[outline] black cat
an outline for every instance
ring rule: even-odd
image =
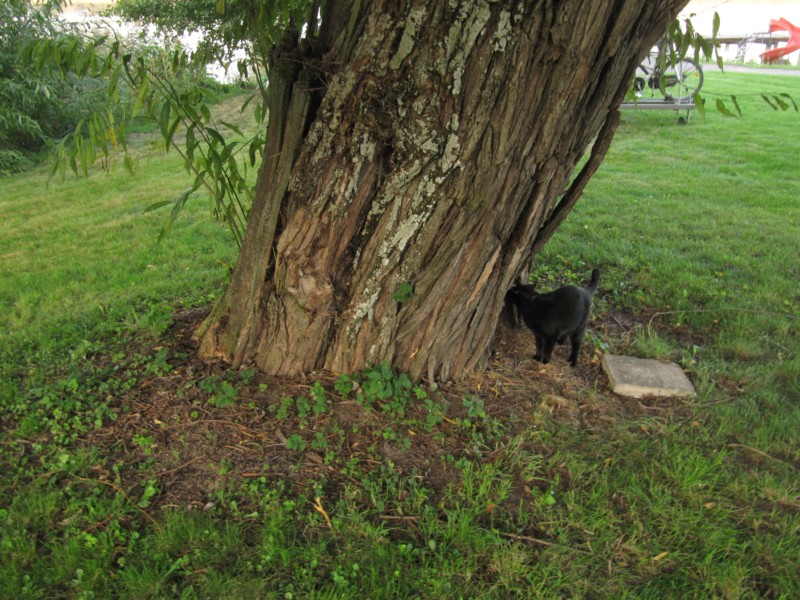
[[[532,330],[536,339],[537,352],[534,358],[545,364],[549,363],[555,343],[564,343],[568,337],[571,342],[571,353],[568,362],[574,367],[577,361],[591,309],[591,302],[598,285],[600,277],[600,269],[593,269],[589,287],[564,286],[546,294],[537,293],[533,285],[517,285],[509,290],[508,297],[517,308],[527,326]]]

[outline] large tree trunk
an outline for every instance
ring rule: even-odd
[[[462,375],[480,363],[490,347],[507,288],[567,215],[606,153],[619,120],[618,111],[635,67],[687,0],[442,1],[414,0],[331,0],[315,44],[288,42],[276,51],[270,77],[270,122],[265,157],[242,251],[228,291],[199,332],[205,355],[221,355],[236,365],[250,360],[271,374],[295,374],[315,370],[352,371],[385,359],[414,377],[444,380]],[[574,179],[571,172],[586,151],[590,156]]]

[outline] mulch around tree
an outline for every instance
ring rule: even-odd
[[[445,418],[428,432],[423,426],[427,412],[421,402],[410,406],[404,421],[358,404],[352,397],[342,398],[334,389],[335,375],[317,372],[304,378],[276,378],[252,371],[245,384],[221,362],[200,359],[193,334],[207,312],[195,309],[177,313],[171,330],[148,350],[151,354],[166,347],[171,370],[163,376],[142,376],[132,390],[113,402],[119,417],[91,434],[85,442],[102,449],[119,475],[101,471],[100,480],[113,481],[135,501],[145,482],[155,479],[158,492],[147,507],[150,513],[177,508],[207,510],[217,504],[221,492],[255,479],[279,486],[288,493],[310,499],[319,494],[335,498],[345,484],[359,484],[345,466],[356,464],[362,473],[387,465],[400,475],[417,477],[421,485],[442,495],[459,474],[446,455],[492,460],[490,448],[475,449],[476,436],[492,419],[504,429],[503,438],[554,426],[573,428],[597,435],[623,421],[629,427],[657,416],[668,420],[682,409],[667,399],[627,399],[611,394],[598,355],[585,343],[577,369],[567,365],[568,346],[557,347],[552,363],[544,366],[533,359],[535,344],[533,335],[525,329],[501,328],[488,368],[456,383],[441,384],[428,396],[447,406]],[[329,412],[300,418],[294,413],[280,419],[277,409],[285,397],[310,396],[310,388],[317,380],[326,388]],[[590,329],[602,339],[627,336],[637,323],[629,316],[614,314],[590,323]],[[223,381],[227,377],[239,389],[235,404],[221,409],[209,403],[209,392],[198,384],[204,380]],[[488,420],[472,419],[472,430],[463,425],[469,413],[464,398],[482,398]],[[525,438],[544,454],[554,451],[534,435]],[[290,449],[286,442],[295,434],[306,442],[304,450]]]

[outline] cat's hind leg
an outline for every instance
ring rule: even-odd
[[[576,367],[581,347],[585,332],[586,331],[582,329],[570,335],[571,345],[571,351],[569,359],[569,363],[574,367]]]

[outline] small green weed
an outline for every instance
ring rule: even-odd
[[[271,410],[275,409],[276,418],[283,420],[287,419],[290,415],[290,411],[294,410],[295,404],[295,400],[291,397],[285,397],[281,399],[280,403],[276,408],[274,405],[269,407]]]
[[[346,397],[355,391],[356,401],[368,409],[379,407],[381,411],[394,417],[401,418],[405,416],[407,408],[416,400],[424,400],[427,396],[427,392],[419,386],[414,386],[406,374],[395,374],[388,362],[384,361],[380,364],[353,375],[340,375],[335,384],[335,388],[338,393]]]
[[[486,413],[483,399],[473,395],[470,395],[463,399],[463,404],[467,409],[467,416],[466,425],[471,426],[469,419],[473,419],[477,421],[481,421],[486,419],[488,415]]]
[[[152,452],[155,442],[154,437],[139,433],[134,435],[132,439],[133,442],[144,450],[146,456],[150,456]]]
[[[208,402],[218,408],[223,409],[235,405],[238,398],[238,389],[228,381],[217,376],[212,376],[202,379],[199,383],[199,387],[204,391],[209,394]]]
[[[426,396],[422,399],[426,412],[424,429],[427,433],[431,433],[446,417],[447,407],[446,401],[438,401]]]
[[[294,399],[294,404],[298,418],[304,420],[311,412],[311,404],[308,398],[304,396],[299,396]]]
[[[311,399],[305,396],[299,396],[295,397],[287,396],[281,399],[279,404],[274,404],[269,407],[270,411],[275,413],[276,418],[284,420],[294,415],[302,421],[307,423],[308,419],[312,414],[318,417],[327,413],[329,409],[326,392],[317,381],[311,389]]]
[[[413,285],[408,282],[404,282],[399,285],[397,290],[392,295],[393,299],[399,303],[405,302],[409,300],[414,296],[414,292]]]
[[[151,360],[146,366],[145,373],[149,375],[160,376],[165,376],[173,369],[168,361],[169,351],[167,348],[159,348]]]
[[[156,480],[152,479],[145,482],[141,496],[137,504],[138,507],[143,509],[148,507],[153,499],[160,491]]]
[[[327,394],[325,390],[319,381],[316,381],[311,388],[310,393],[314,401],[313,407],[313,411],[316,416],[320,416],[327,413],[329,410]]]
[[[292,434],[286,441],[286,447],[291,450],[302,451],[306,450],[306,441],[298,434]]]

